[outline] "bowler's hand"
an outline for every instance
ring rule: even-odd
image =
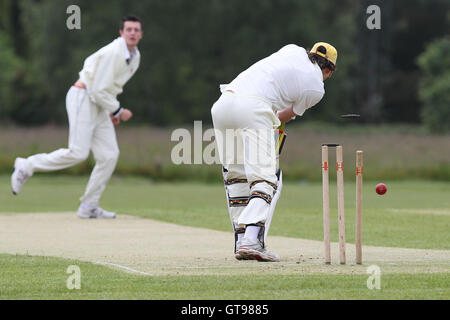
[[[120,120],[125,121],[125,122],[129,120],[133,115],[131,111],[129,109],[125,109],[125,107],[119,115]]]

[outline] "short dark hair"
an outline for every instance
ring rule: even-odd
[[[312,63],[317,63],[321,70],[326,69],[328,69],[333,72],[336,70],[336,65],[332,63],[332,62],[321,56],[315,53],[313,53],[309,51],[307,51],[308,55],[309,58]],[[319,52],[322,52],[320,46],[318,49]]]
[[[134,15],[127,15],[123,17],[120,23],[120,30],[123,30],[125,22],[128,21],[139,22],[141,26],[141,29],[143,29],[143,24],[140,18]]]

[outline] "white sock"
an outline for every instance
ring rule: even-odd
[[[259,233],[261,228],[260,226],[247,226],[246,229],[244,236],[248,239],[253,242],[257,242]]]

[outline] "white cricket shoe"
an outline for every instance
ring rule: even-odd
[[[27,180],[27,179],[32,175],[27,172],[25,163],[27,159],[21,158],[16,158],[15,160],[14,167],[14,171],[11,177],[11,185],[13,194],[16,195],[18,194],[23,186]]]
[[[83,219],[113,219],[117,216],[114,212],[110,212],[103,209],[98,206],[94,207],[90,207],[82,204],[79,208],[77,213],[78,217],[82,218]]]
[[[238,248],[237,253],[243,257],[243,259],[250,260],[257,260],[263,262],[279,262],[280,258],[278,254],[269,251],[265,249],[259,241],[255,242],[251,242],[251,241],[244,237],[241,241],[239,249]]]
[[[238,250],[240,246],[241,242],[240,240],[236,242],[236,248],[235,255],[235,259],[240,260],[249,260],[248,258],[239,254]]]

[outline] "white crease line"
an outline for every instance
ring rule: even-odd
[[[110,266],[125,270],[135,273],[148,276],[152,276],[154,275],[145,272],[133,269],[129,267],[124,266],[117,264],[105,262],[94,262],[94,264],[96,264]]]

